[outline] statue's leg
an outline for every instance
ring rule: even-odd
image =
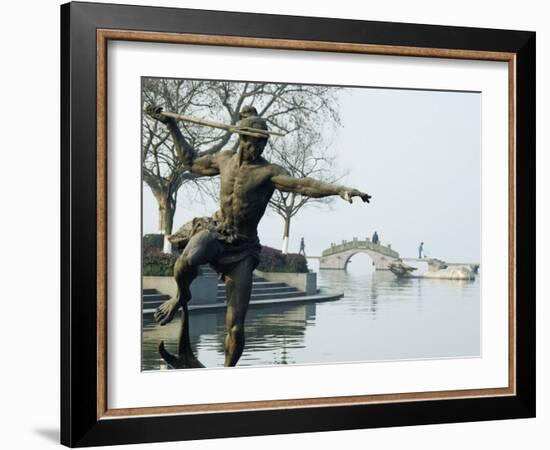
[[[235,366],[243,352],[245,341],[244,325],[246,313],[248,308],[252,286],[253,271],[257,264],[256,258],[252,257],[247,257],[225,276],[227,304],[226,321],[226,325],[227,333],[225,341],[225,366]]]
[[[189,324],[188,303],[191,298],[190,285],[197,275],[199,266],[214,261],[219,254],[220,248],[214,236],[207,231],[202,231],[193,236],[176,262],[174,268],[174,276],[178,287],[177,296],[160,305],[155,314],[155,319],[162,325],[171,321],[180,307],[182,308],[181,325],[180,331],[178,357],[171,355],[165,350],[163,341],[161,344],[159,350],[164,359],[171,365],[176,368],[203,367],[194,355],[191,347],[189,331]]]
[[[199,266],[215,260],[220,251],[219,246],[214,236],[209,231],[201,231],[193,236],[189,241],[182,253],[176,261],[174,267],[174,277],[177,287],[177,293],[175,297],[165,302],[156,309],[154,317],[156,321],[161,325],[165,325],[171,321],[180,307],[187,304],[191,297],[190,285],[197,275]]]

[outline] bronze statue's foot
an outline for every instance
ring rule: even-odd
[[[161,326],[165,325],[171,321],[174,317],[178,310],[180,306],[179,302],[175,299],[170,299],[159,306],[156,310],[154,314],[155,319]]]
[[[188,354],[176,356],[170,353],[166,350],[164,345],[164,341],[161,341],[159,348],[159,352],[162,357],[171,367],[175,369],[198,368],[203,368],[205,367],[195,356],[190,349]]]

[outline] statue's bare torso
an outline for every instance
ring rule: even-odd
[[[275,188],[272,178],[277,173],[284,174],[284,169],[276,165],[271,164],[261,157],[251,162],[247,161],[239,162],[238,154],[230,152],[224,152],[218,159],[220,175],[220,209],[224,223],[233,228],[239,236],[253,238],[257,236],[257,228]]]

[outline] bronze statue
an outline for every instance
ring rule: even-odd
[[[225,353],[225,366],[235,366],[242,354],[245,342],[244,324],[251,293],[253,272],[259,262],[260,244],[257,233],[258,224],[275,189],[313,197],[323,197],[337,195],[351,203],[353,197],[359,197],[365,202],[369,202],[371,196],[358,190],[324,183],[310,178],[292,178],[283,167],[270,163],[261,156],[270,135],[275,133],[269,131],[265,120],[260,117],[253,105],[241,109],[239,128],[230,130],[240,134],[239,148],[236,152],[226,151],[202,156],[186,141],[178,127],[174,114],[164,113],[160,107],[149,106],[145,111],[148,115],[166,125],[175,143],[176,150],[182,165],[191,172],[201,176],[220,176],[220,209],[210,218],[197,218],[186,224],[169,238],[174,246],[183,250],[175,264],[174,275],[178,290],[177,296],[160,305],[155,313],[155,320],[163,326],[171,321],[181,307],[182,313],[178,356],[170,355],[161,343],[159,350],[163,358],[174,368],[203,367],[192,351],[189,336],[188,303],[191,299],[190,286],[197,273],[200,265],[209,264],[217,271],[225,282],[227,299]]]

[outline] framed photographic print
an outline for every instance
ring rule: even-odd
[[[61,441],[70,447],[529,417],[535,416],[535,33],[529,32],[70,2],[61,7],[62,105],[62,356]]]

